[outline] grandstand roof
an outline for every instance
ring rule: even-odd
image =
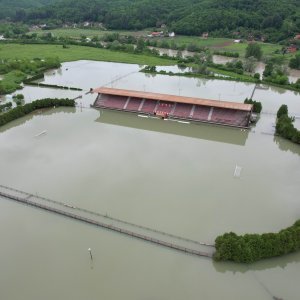
[[[139,98],[153,100],[157,101],[158,100],[162,101],[182,103],[199,105],[229,109],[239,110],[246,111],[252,111],[252,105],[250,104],[238,103],[234,102],[213,100],[199,98],[180,96],[164,94],[138,91],[120,89],[101,87],[93,90],[94,93],[111,95],[129,97]]]

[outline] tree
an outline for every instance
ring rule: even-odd
[[[284,104],[282,105],[281,106],[277,112],[277,116],[278,120],[282,115],[288,115],[288,109],[287,105]]]
[[[250,72],[252,73],[255,69],[257,63],[257,59],[255,57],[251,56],[247,58],[244,63],[244,69],[245,71]]]
[[[296,69],[300,69],[300,54],[297,54],[293,59],[292,57],[289,63],[289,67],[292,68]]]
[[[263,53],[260,45],[256,43],[249,43],[246,49],[246,53],[245,56],[246,58],[250,57],[254,57],[258,60],[260,60],[262,57]]]
[[[259,73],[255,73],[254,76],[255,79],[260,80],[260,74]]]
[[[143,51],[145,48],[145,43],[143,38],[139,38],[137,42],[136,52],[143,52]]]
[[[263,74],[263,76],[264,78],[272,76],[274,68],[274,67],[272,63],[267,63],[269,64],[266,64]]]

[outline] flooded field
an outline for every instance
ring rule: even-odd
[[[244,60],[244,58],[238,57],[240,58],[228,57],[220,55],[213,55],[212,60],[214,63],[219,64],[224,64],[238,60]],[[300,77],[300,70],[293,69],[287,68],[287,74],[290,82],[296,82]],[[148,47],[151,49],[156,49],[160,54],[161,55],[165,54],[172,57],[176,57],[178,52],[177,50],[168,49],[160,48]],[[254,70],[254,73],[258,73],[262,76],[264,70],[266,65],[264,62],[258,62]],[[198,53],[196,53],[185,50],[181,52],[183,58],[190,57],[188,56],[193,56]],[[171,69],[172,73],[177,71]]]
[[[231,230],[239,233],[276,231],[288,226],[300,217],[300,146],[273,136],[276,110],[285,102],[293,115],[300,116],[300,96],[296,93],[275,88],[255,90],[254,98],[263,102],[263,112],[257,125],[249,131],[206,125],[190,124],[139,117],[135,115],[105,110],[100,111],[89,108],[96,95],[84,95],[91,87],[106,86],[112,87],[241,102],[252,93],[254,85],[227,81],[195,79],[138,73],[141,66],[100,62],[79,61],[63,64],[62,68],[46,73],[45,82],[84,88],[83,92],[68,91],[25,86],[23,93],[27,101],[45,97],[75,97],[82,95],[77,108],[52,109],[30,115],[0,128],[0,183],[66,203],[112,216],[120,219],[199,241],[212,243],[217,235]],[[218,263],[160,247],[2,199],[0,199],[0,233],[2,238],[0,256],[2,271],[0,277],[1,298],[9,299],[131,299],[270,299],[274,297],[297,300],[300,292],[298,281],[300,262],[300,253],[264,261],[247,266],[229,263]],[[236,166],[241,167],[240,177],[233,177]],[[88,248],[92,249],[94,260],[90,261]],[[36,137],[43,130],[46,134]]]

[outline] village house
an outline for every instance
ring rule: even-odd
[[[296,40],[300,40],[300,34],[298,34],[293,38]]]
[[[207,39],[209,37],[209,33],[208,32],[204,32],[202,35],[202,38]]]
[[[150,34],[146,36],[150,37],[162,37],[163,35],[163,31],[159,31],[161,32],[153,32]]]
[[[290,53],[294,53],[298,51],[296,50],[298,50],[296,45],[291,45],[287,48],[287,52]]]

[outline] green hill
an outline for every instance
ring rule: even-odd
[[[205,32],[220,36],[228,36],[236,32],[244,34],[263,35],[268,41],[279,41],[300,33],[300,0],[186,0],[80,0],[61,0],[45,7],[39,7],[27,10],[21,17],[19,13],[18,18],[27,22],[50,22],[55,23],[93,21],[103,23],[107,28],[133,30],[159,26],[165,23],[168,28],[179,34],[192,35],[198,35]],[[44,2],[46,1],[14,1],[17,2]]]
[[[16,12],[19,11],[19,12],[24,9],[35,8],[44,6],[54,2],[56,0],[0,0],[0,19],[3,19],[16,16]]]

